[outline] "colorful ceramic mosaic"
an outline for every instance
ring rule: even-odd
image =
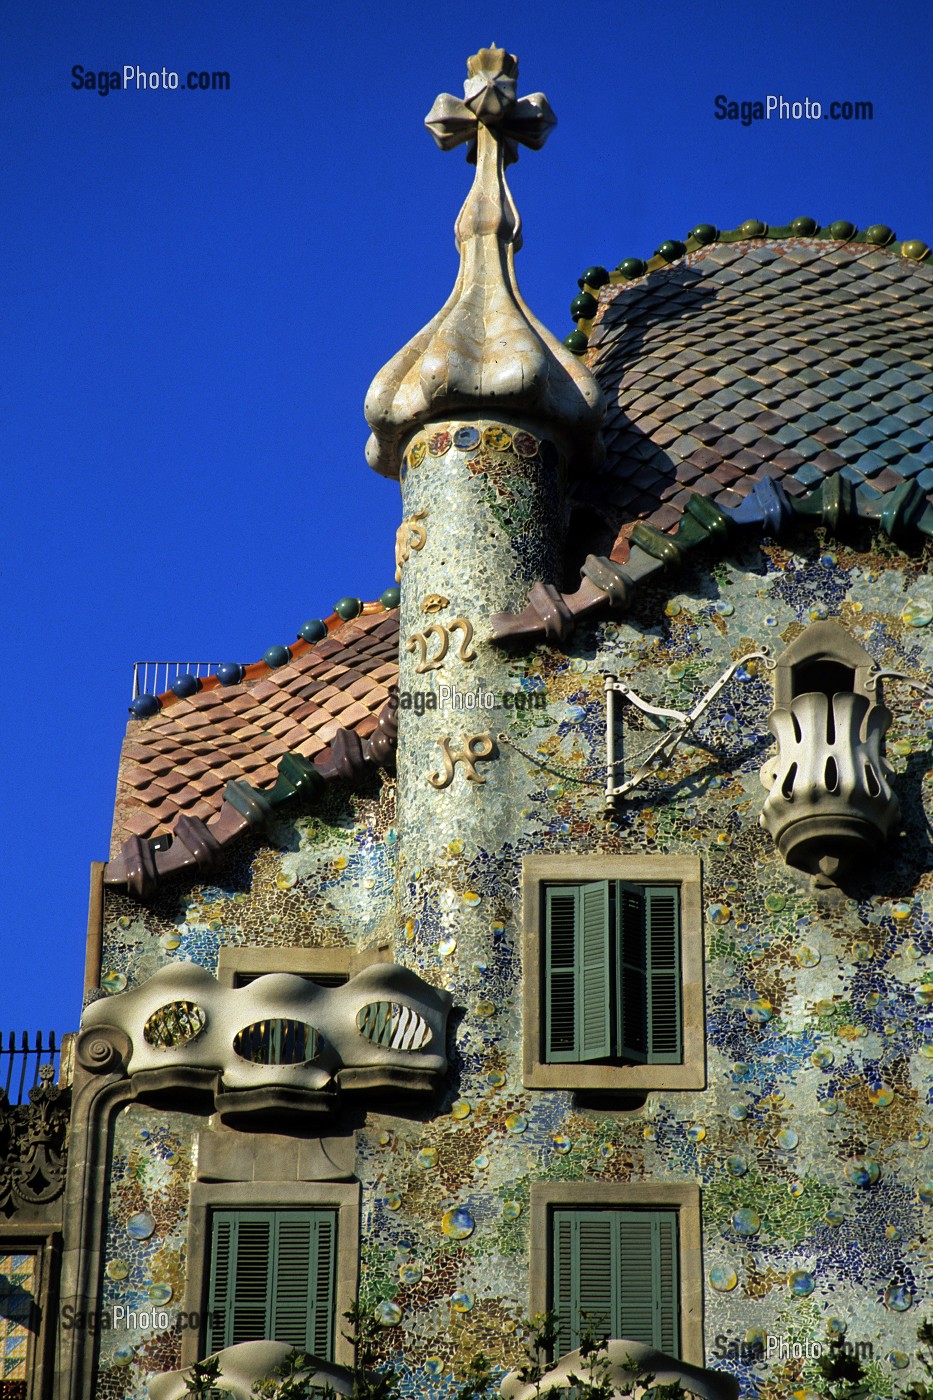
[[[131,1104],[117,1117],[113,1145],[111,1192],[101,1298],[101,1367],[96,1394],[109,1400],[127,1396],[145,1396],[145,1377],[180,1365],[182,1316],[185,1312],[185,1258],[187,1247],[187,1206],[190,1183],[194,1179],[197,1133],[204,1123],[198,1116],[175,1113],[170,1115]]]
[[[28,1381],[30,1373],[31,1348],[35,1340],[37,1299],[36,1256],[32,1253],[7,1253],[0,1255],[0,1382]]]
[[[447,1080],[431,1107],[405,1108],[357,1077],[325,1140],[278,1118],[276,1151],[265,1156],[239,1125],[199,1149],[210,1106],[124,1107],[114,1127],[103,1299],[177,1300],[184,1284],[188,1189],[195,1180],[248,1182],[251,1208],[326,1195],[325,1182],[360,1185],[359,1303],[380,1328],[381,1357],[399,1370],[402,1395],[442,1400],[481,1350],[499,1371],[519,1364],[530,1301],[548,1292],[539,1228],[543,1201],[680,1209],[683,1349],[736,1378],[745,1398],[784,1400],[813,1390],[817,1346],[840,1336],[869,1347],[869,1391],[884,1398],[916,1368],[916,1323],[933,1305],[929,1212],[933,1207],[933,788],[933,698],[894,675],[884,682],[892,723],[885,744],[901,816],[843,888],[790,869],[760,821],[775,699],[772,659],[817,621],[836,619],[876,666],[921,682],[933,672],[933,594],[921,541],[930,418],[928,347],[912,310],[931,287],[929,268],[879,250],[889,231],[853,252],[853,229],[791,229],[769,246],[758,223],[717,245],[715,229],[658,251],[666,272],[604,293],[596,338],[612,400],[603,467],[591,451],[602,408],[593,376],[527,319],[512,276],[516,223],[496,142],[510,137],[516,63],[502,50],[472,58],[466,104],[444,94],[427,122],[439,144],[476,143],[477,183],[457,223],[458,240],[483,298],[462,279],[444,311],[379,375],[368,400],[371,465],[403,483],[397,771],[379,770],[356,796],[342,779],[312,799],[297,789],[214,865],[208,885],[189,872],[142,903],[105,891],[102,993],[136,987],[164,965],[191,960],[214,972],[224,945],[381,950],[453,997]],[[599,1090],[567,1077],[540,1088],[524,1044],[545,1045],[545,977],[534,985],[548,905],[576,881],[612,887],[625,912],[680,883],[681,944],[700,1062],[633,1064],[629,1044],[599,1050]],[[724,514],[778,477],[799,498],[811,487],[820,475],[821,523],[860,528],[859,549],[782,518],[783,542],[743,543]],[[730,669],[733,676],[658,767],[607,811],[606,784],[636,773],[658,730],[644,710],[626,707],[607,776],[606,676],[620,677],[656,714],[682,715]],[[97,1392],[108,1400],[144,1400],[147,1373],[179,1364],[177,1332],[129,1328],[114,1339]],[[575,500],[567,550],[608,578],[599,549],[638,571],[638,588],[616,587],[614,605],[568,639],[564,531]],[[490,642],[489,616],[521,609],[530,593],[544,641],[523,655]],[[524,102],[522,132],[540,146],[552,117],[538,93]],[[395,1034],[385,1003],[356,1023],[364,1039]],[[692,553],[664,533],[689,516],[706,523]],[[556,893],[532,875],[539,857],[565,857]],[[590,280],[576,308],[584,322],[597,310]],[[763,1361],[761,1339],[783,1337],[786,1351]],[[482,322],[498,296],[497,340]],[[616,874],[615,862],[637,862],[637,880]]]
[[[324,810],[283,816],[264,843],[254,839],[220,884],[161,893],[150,908],[108,895],[105,952],[108,974],[136,982],[175,957],[214,965],[221,942],[308,946],[394,936],[397,958],[452,994],[461,1009],[448,1099],[426,1124],[373,1112],[357,1136],[357,1173],[364,1187],[360,1298],[384,1326],[385,1353],[404,1369],[406,1393],[440,1394],[476,1348],[511,1365],[527,1306],[528,1204],[532,1182],[693,1181],[703,1188],[706,1336],[744,1336],[755,1329],[820,1340],[831,1321],[876,1345],[872,1373],[878,1395],[889,1393],[900,1355],[913,1356],[915,1328],[933,1284],[925,1236],[933,1186],[929,1143],[933,1094],[933,904],[926,811],[933,716],[929,702],[890,683],[885,698],[896,717],[886,745],[902,807],[901,831],[852,897],[819,898],[785,866],[756,820],[764,795],[758,773],[770,748],[771,680],[765,668],[743,670],[668,763],[605,822],[604,675],[620,674],[655,704],[685,709],[737,655],[767,647],[775,654],[815,619],[837,616],[880,665],[921,677],[931,669],[933,598],[923,574],[889,546],[867,553],[803,539],[795,551],[771,546],[678,578],[676,594],[646,588],[632,617],[583,630],[569,654],[546,649],[497,662],[510,687],[546,693],[546,709],[515,712],[480,799],[484,830],[501,833],[493,846],[478,837],[475,789],[457,777],[446,792],[433,793],[417,760],[401,775],[411,806],[403,828],[389,800],[330,797]],[[521,1079],[518,945],[522,856],[569,850],[654,856],[697,852],[704,862],[708,1086],[704,1092],[650,1092],[637,1107],[600,1109],[561,1091],[526,1091]],[[155,1259],[180,1259],[194,1119],[133,1108],[120,1118],[106,1298],[147,1298]],[[741,1376],[745,1393],[778,1397],[813,1374],[797,1361],[766,1369],[753,1355],[716,1361]],[[137,1360],[108,1372],[107,1395],[143,1397]],[[411,717],[413,752],[436,743],[437,720]],[[637,723],[623,736],[627,768],[652,732]],[[126,1226],[148,1211],[159,1230],[135,1239]],[[411,594],[418,615],[426,591],[419,577]]]

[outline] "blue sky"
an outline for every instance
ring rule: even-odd
[[[520,92],[545,91],[560,123],[542,153],[525,153],[509,177],[525,224],[518,271],[525,299],[561,338],[572,328],[567,308],[584,267],[644,255],[703,221],[730,229],[751,216],[780,225],[799,215],[892,225],[899,237],[933,240],[929,145],[933,114],[933,32],[926,3],[784,6],[582,3],[432,5],[162,0],[127,4],[6,1],[0,8],[3,217],[0,223],[0,288],[5,356],[0,391],[3,490],[2,637],[6,682],[0,690],[4,835],[1,852],[5,912],[0,980],[0,1028],[76,1027],[82,977],[89,861],[106,858],[117,765],[135,659],[253,660],[347,593],[374,599],[392,580],[398,490],[365,467],[362,398],[375,371],[442,305],[457,272],[451,225],[471,179],[461,151],[441,154],[421,124],[438,91],[461,93],[466,55],[494,41],[519,54]],[[229,92],[75,90],[72,67],[90,70],[229,71]],[[718,94],[736,101],[871,101],[873,121],[718,121]]]

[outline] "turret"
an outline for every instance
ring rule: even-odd
[[[472,960],[487,961],[493,898],[484,919],[474,917],[467,897],[479,852],[497,850],[510,839],[528,765],[504,739],[515,719],[515,677],[507,655],[489,641],[489,619],[495,612],[519,606],[533,585],[556,598],[561,572],[566,486],[570,473],[586,472],[599,449],[602,396],[590,372],[537,321],[520,297],[513,258],[521,243],[521,223],[504,175],[522,145],[539,150],[556,121],[544,94],[516,98],[517,60],[502,49],[489,48],[470,58],[463,100],[442,93],[425,121],[442,150],[466,143],[468,159],[477,165],[473,185],[455,225],[461,270],[445,307],[377,375],[366,398],[366,414],[373,432],[366,453],[375,471],[400,480],[404,515],[397,546],[401,600],[399,772],[399,915],[413,936],[398,957],[436,967],[437,947],[462,947],[450,966],[463,969],[465,997],[477,1000],[468,975]],[[502,870],[502,905],[514,903],[509,872]]]

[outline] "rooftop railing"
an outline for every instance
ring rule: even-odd
[[[31,1038],[29,1032],[22,1031],[17,1045],[17,1032],[10,1031],[6,1038],[0,1032],[0,1091],[12,1105],[28,1102],[29,1091],[40,1083],[40,1067],[52,1066],[51,1082],[55,1082],[61,1077],[63,1044],[58,1044],[54,1030],[45,1038],[40,1030]]]
[[[132,698],[136,699],[140,694],[148,694],[161,695],[168,691],[176,677],[183,675],[192,675],[200,679],[215,673],[221,662],[137,661],[134,665]]]

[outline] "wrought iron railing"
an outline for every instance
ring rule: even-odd
[[[200,679],[214,674],[221,662],[141,661],[134,663],[133,684],[133,700],[143,693],[161,695],[168,691],[176,678],[181,675],[192,675]]]
[[[17,1045],[17,1033],[11,1031],[6,1038],[0,1032],[0,1091],[11,1105],[28,1102],[29,1091],[40,1083],[40,1067],[51,1065],[53,1082],[59,1079],[62,1066],[62,1046],[57,1042],[55,1032],[51,1031],[45,1039],[42,1031],[37,1032],[31,1042],[29,1032],[22,1031]]]

